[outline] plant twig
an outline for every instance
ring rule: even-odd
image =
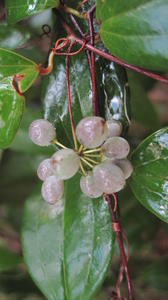
[[[78,148],[76,135],[75,130],[73,119],[71,103],[71,93],[70,89],[69,72],[69,55],[67,55],[66,58],[66,72],[67,90],[68,102],[69,114],[71,126],[72,134],[73,137],[75,150],[79,149]],[[73,45],[72,43],[68,49],[68,53],[70,53]]]
[[[85,39],[85,35],[79,25],[75,18],[72,14],[70,14],[70,18],[74,26],[77,30],[82,38]],[[85,48],[86,55],[88,62],[90,74],[91,75],[92,70],[91,61],[90,52],[86,49]]]
[[[132,285],[131,280],[129,273],[127,261],[127,257],[126,257],[124,248],[123,244],[122,229],[120,224],[117,219],[116,214],[114,211],[111,200],[111,195],[105,195],[104,198],[108,203],[109,208],[111,215],[112,221],[112,225],[113,231],[115,231],[118,244],[120,252],[122,264],[123,264],[126,278],[127,282],[129,297],[130,300],[134,300],[133,295]]]
[[[97,93],[96,86],[95,69],[95,56],[93,51],[91,51],[91,75],[92,83],[93,101],[93,113],[95,116],[98,115],[98,110]],[[93,47],[94,45],[94,36],[93,19],[93,12],[95,11],[96,5],[94,5],[88,12],[88,20],[90,35],[90,42]]]
[[[85,46],[86,49],[106,59],[122,66],[128,69],[136,72],[148,77],[164,83],[167,84],[168,84],[168,78],[164,76],[154,73],[143,68],[138,67],[125,62],[114,56],[105,52],[98,48],[88,43],[86,43]],[[62,19],[61,21],[63,26],[67,32],[67,33],[73,37],[75,41],[81,45],[82,45],[84,41],[80,38],[76,36],[68,24]]]
[[[168,78],[164,76],[157,74],[142,68],[129,64],[112,55],[105,52],[95,47],[88,43],[86,43],[85,48],[106,59],[122,66],[130,70],[134,71],[143,75],[151,78],[164,83],[167,84],[168,84]],[[74,37],[76,42],[80,44],[84,43],[83,42],[80,38],[76,37]]]

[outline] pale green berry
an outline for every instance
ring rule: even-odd
[[[121,159],[126,158],[129,153],[130,149],[130,147],[128,143],[124,138],[120,137],[113,137],[108,139],[107,140],[104,144],[103,143],[102,150],[103,154],[107,157],[114,160],[117,159]]]
[[[126,180],[127,179],[131,176],[131,175],[133,171],[133,167],[131,163],[128,159],[121,159],[123,160],[119,160],[115,161],[115,164],[120,167],[124,174]]]
[[[37,174],[40,180],[41,179],[43,181],[48,177],[52,175],[53,175],[53,170],[51,162],[51,159],[46,159],[42,161],[39,166],[37,170]]]
[[[34,143],[40,146],[49,146],[54,139],[55,139],[56,135],[55,129],[52,124],[48,121],[43,119],[39,119],[32,122],[29,128],[29,136],[30,138],[33,142]]]
[[[90,149],[95,148],[101,145],[107,138],[107,133],[108,133],[106,124],[104,119],[100,117],[93,116],[91,117],[87,117],[81,120],[78,124],[76,128],[76,135],[78,140],[85,148],[89,148]]]
[[[121,169],[112,162],[108,160],[94,167],[93,172],[95,185],[101,190],[106,193],[109,194],[117,192],[123,189],[125,185],[125,178],[123,173]]]
[[[54,154],[51,159],[54,172],[59,178],[64,180],[72,177],[76,174],[79,169],[80,163],[80,159],[78,155],[74,150],[70,149],[61,149]]]
[[[116,136],[120,136],[122,132],[122,125],[119,121],[115,120],[107,120],[106,123],[108,130],[108,138]]]
[[[93,177],[93,173],[91,172],[92,171],[88,172],[87,176],[82,176],[80,180],[80,186],[83,193],[87,196],[91,198],[97,198],[101,196],[102,195],[102,191],[100,190],[99,189],[95,184]]]
[[[54,204],[61,199],[64,191],[64,185],[63,181],[59,179],[55,176],[54,175],[46,178],[47,179],[43,182],[42,189],[42,195],[45,201],[49,203],[50,204]]]

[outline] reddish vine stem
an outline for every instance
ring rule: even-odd
[[[78,146],[77,148],[77,143],[75,129],[73,119],[71,103],[71,93],[70,89],[69,72],[69,55],[66,56],[66,73],[67,89],[68,103],[69,113],[70,121],[72,132],[74,142],[75,150],[77,150]],[[69,54],[70,53],[73,46],[73,42],[68,49],[68,50],[67,54]]]
[[[82,38],[85,39],[85,35],[79,25],[75,18],[72,14],[70,14],[70,18],[74,26],[77,30]],[[91,76],[91,69],[92,71],[91,62],[90,52],[86,49],[86,51],[85,49],[86,55],[88,62],[90,74]]]
[[[92,83],[93,101],[93,111],[94,115],[98,115],[98,111],[97,94],[96,86],[95,69],[95,56],[93,50],[91,53],[91,75]],[[93,14],[96,7],[95,4],[89,11],[87,15],[88,15],[88,20],[90,35],[90,39],[91,45],[95,46],[94,45],[94,36],[93,19]]]
[[[121,232],[125,241],[127,249],[127,263],[129,259],[129,245],[128,240],[126,235],[122,230],[120,210],[120,204],[118,201],[117,205],[118,221],[120,226]],[[122,261],[121,259],[120,266],[120,270],[116,284],[116,291],[118,295],[119,293],[119,287],[122,281],[123,274],[124,270],[124,266],[122,262]],[[113,198],[116,198],[116,196],[117,195],[113,194]]]
[[[144,69],[127,63],[114,56],[103,51],[95,47],[88,43],[85,46],[88,50],[93,52],[98,55],[106,59],[122,66],[130,70],[134,71],[143,75],[151,78],[164,83],[167,84],[168,84],[168,78]],[[83,42],[81,39],[75,36],[74,38],[77,43],[82,44]]]
[[[93,52],[99,56],[100,56],[106,59],[122,66],[126,68],[151,78],[164,83],[167,84],[168,84],[168,78],[164,76],[157,74],[142,68],[129,64],[112,55],[105,52],[88,43],[86,43],[85,48],[92,52]],[[61,19],[63,27],[64,27],[68,34],[72,36],[76,42],[77,44],[78,42],[81,46],[83,44],[83,40],[75,35],[74,33],[68,24],[62,19]]]
[[[122,230],[120,224],[117,219],[116,214],[114,211],[111,200],[111,196],[106,194],[105,199],[108,203],[109,209],[111,214],[112,222],[112,227],[116,234],[116,236],[118,244],[120,251],[120,252],[122,263],[124,267],[125,274],[127,282],[129,297],[130,300],[134,300],[133,295],[131,279],[129,273],[127,261],[123,244]]]

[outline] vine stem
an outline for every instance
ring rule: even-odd
[[[93,102],[93,113],[95,116],[98,115],[98,110],[97,93],[96,86],[95,69],[95,55],[93,51],[91,51],[91,73],[92,85],[93,99],[92,104]],[[93,19],[93,14],[96,8],[96,5],[94,5],[88,12],[88,20],[90,35],[90,42],[93,47],[94,45],[94,36]]]
[[[134,71],[143,75],[151,78],[164,83],[167,84],[168,84],[168,78],[152,72],[142,68],[129,64],[112,55],[105,52],[99,49],[88,43],[86,43],[85,48],[106,59],[122,66],[130,70]],[[75,41],[81,45],[83,43],[82,39],[78,38],[79,37],[74,36]]]
[[[110,54],[109,54],[94,46],[89,43],[86,43],[84,48],[106,59],[122,66],[128,69],[136,72],[141,74],[142,75],[146,76],[161,82],[168,84],[168,78],[160,75],[139,67],[129,64]],[[60,15],[61,22],[63,26],[68,34],[69,38],[73,38],[75,42],[83,46],[84,40],[76,36],[69,25],[65,22],[61,16]]]
[[[72,14],[70,14],[70,18],[74,26],[77,30],[82,38],[85,40],[85,35],[78,23]],[[89,70],[91,77],[92,75],[92,69],[91,62],[91,58],[89,50],[85,49],[86,55],[88,62]]]
[[[67,90],[68,102],[69,114],[71,126],[72,134],[73,137],[75,150],[78,150],[77,140],[75,130],[73,119],[71,103],[71,93],[70,89],[69,72],[69,55],[67,55],[66,58],[66,72]],[[68,49],[68,52],[69,54],[73,46],[73,42]]]
[[[116,214],[114,211],[111,199],[111,195],[105,195],[104,198],[108,203],[109,208],[111,215],[112,221],[112,225],[113,231],[115,231],[118,244],[120,250],[121,260],[124,268],[125,274],[127,281],[128,291],[130,300],[134,300],[133,295],[132,285],[127,262],[127,257],[126,257],[123,243],[122,230],[120,223],[117,219]],[[114,200],[116,197],[116,195],[114,193],[113,197],[115,197]]]

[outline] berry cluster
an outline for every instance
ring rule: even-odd
[[[130,149],[128,142],[123,138],[120,135],[122,131],[122,126],[120,122],[113,120],[106,121],[102,118],[93,116],[82,119],[77,126],[75,135],[80,144],[79,148],[77,150],[70,149],[59,143],[56,137],[55,129],[51,123],[46,120],[36,120],[31,123],[29,130],[29,136],[34,143],[44,147],[54,143],[63,149],[57,151],[50,159],[45,159],[39,166],[37,172],[39,178],[43,181],[42,190],[42,196],[48,203],[53,204],[62,198],[64,187],[63,179],[64,181],[74,176],[80,168],[82,175],[80,181],[80,185],[82,192],[91,198],[96,198],[105,193],[109,194],[117,192],[123,189],[125,185],[125,180],[131,175],[133,168],[128,159],[126,158],[129,153]]]

